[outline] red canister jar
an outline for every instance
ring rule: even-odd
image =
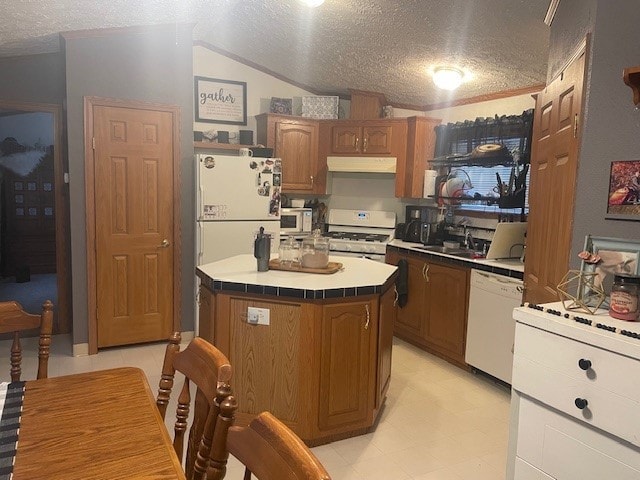
[[[620,274],[614,275],[614,282],[611,290],[609,316],[622,320],[631,321],[638,321],[640,312],[639,308],[640,304],[640,276],[636,276]]]

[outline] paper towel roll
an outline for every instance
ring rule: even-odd
[[[435,183],[437,175],[437,170],[425,170],[424,175],[423,198],[434,197],[436,192]]]

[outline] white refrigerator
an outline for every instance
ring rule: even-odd
[[[261,226],[272,235],[271,244],[272,252],[278,252],[280,231],[280,197],[282,181],[281,160],[277,158],[264,158],[240,156],[197,154],[197,206],[196,239],[197,265],[206,264],[232,256],[242,254],[252,254],[255,236]]]

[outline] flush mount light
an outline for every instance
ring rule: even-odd
[[[313,7],[311,8],[317,7],[324,3],[325,0],[299,0],[301,3],[309,7]]]
[[[453,67],[437,67],[433,73],[433,81],[437,87],[447,90],[454,90],[462,84],[464,73],[460,69]]]

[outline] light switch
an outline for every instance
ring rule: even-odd
[[[252,307],[248,307],[247,321],[249,324],[260,325],[270,325],[270,310],[268,309]]]

